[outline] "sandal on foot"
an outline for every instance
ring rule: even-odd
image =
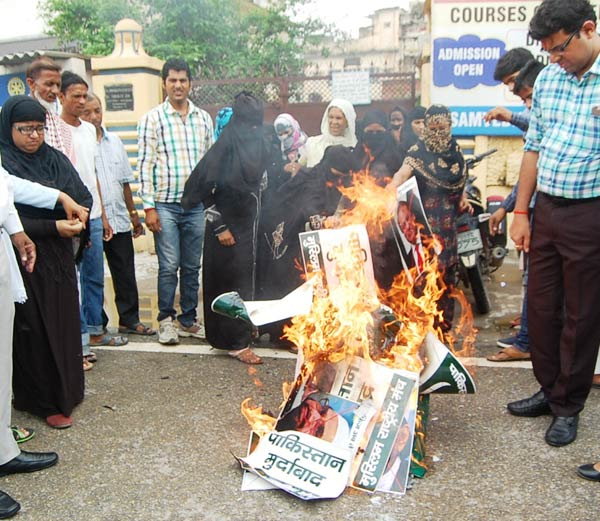
[[[144,336],[151,336],[156,334],[156,331],[142,323],[138,321],[138,323],[131,326],[125,326],[119,325],[118,331],[122,334],[130,334]]]
[[[83,361],[83,371],[88,371],[94,368],[94,364],[84,358]]]
[[[128,342],[128,338],[121,336],[116,336],[102,335],[99,340],[90,340],[90,346],[105,346],[118,347],[126,345]]]
[[[26,427],[11,426],[11,430],[15,441],[19,444],[24,443],[30,440],[35,436],[35,432],[32,428]]]
[[[497,353],[493,355],[488,356],[487,359],[489,361],[496,362],[519,361],[524,361],[531,360],[531,356],[530,353],[521,351],[517,348],[511,346],[503,349]]]
[[[86,355],[83,356],[84,360],[85,360],[93,364],[97,362],[97,356],[94,352],[90,352],[90,354]]]
[[[248,347],[243,349],[235,351],[229,351],[228,355],[242,362],[249,365],[258,365],[263,363],[262,359],[257,355]]]

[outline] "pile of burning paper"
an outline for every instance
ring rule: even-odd
[[[429,393],[474,393],[475,385],[468,371],[442,341],[442,333],[436,328],[437,302],[444,289],[435,254],[428,256],[418,272],[401,273],[388,291],[382,291],[375,282],[367,225],[342,221],[343,227],[299,234],[307,280],[303,285],[283,299],[275,302],[243,302],[235,292],[222,295],[212,303],[215,311],[259,325],[293,317],[285,336],[299,348],[295,382],[291,386],[278,417],[274,418],[251,406],[247,399],[241,407],[255,434],[248,456],[239,460],[245,470],[244,489],[280,488],[303,499],[336,498],[349,486],[372,493],[378,491],[404,494],[409,474],[424,475],[424,417]],[[373,203],[354,199],[353,220],[373,223]],[[458,325],[466,334],[467,342],[473,342],[474,332],[465,326],[469,321],[468,313]],[[390,208],[382,193],[375,193],[379,201],[383,200],[380,211],[389,220]],[[369,216],[361,215],[361,204],[366,205]],[[414,291],[414,280],[419,277],[419,292]]]

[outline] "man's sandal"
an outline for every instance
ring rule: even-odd
[[[31,428],[20,427],[16,426],[11,426],[11,430],[15,441],[19,444],[24,443],[32,439],[35,435],[35,431]]]
[[[228,352],[229,356],[233,357],[242,362],[249,365],[258,365],[263,363],[262,359],[257,355],[248,347],[240,350],[232,351]]]
[[[144,336],[151,336],[156,334],[156,331],[150,327],[140,322],[138,323],[131,326],[132,327],[119,325],[118,330],[120,334],[128,334]]]

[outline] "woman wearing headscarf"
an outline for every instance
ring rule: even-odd
[[[289,114],[285,113],[278,115],[274,122],[274,127],[281,145],[281,149],[282,157],[286,164],[284,168],[288,172],[293,174],[297,173],[297,169],[293,169],[293,165],[298,163],[305,152],[304,147],[307,140],[307,136],[301,129],[298,121]]]
[[[372,177],[382,186],[386,186],[402,165],[404,157],[400,152],[389,130],[388,116],[380,110],[370,110],[365,115],[358,126],[359,139],[354,151],[354,155],[361,169],[367,170]]]
[[[228,350],[230,355],[250,365],[263,362],[250,348],[252,330],[246,323],[219,315],[212,311],[211,304],[216,297],[225,292],[237,291],[243,300],[255,300],[256,255],[258,226],[261,203],[261,195],[266,183],[266,171],[269,161],[269,154],[266,146],[263,127],[263,103],[248,92],[241,92],[236,96],[231,120],[219,138],[198,164],[186,183],[181,205],[187,209],[202,202],[206,210],[206,229],[204,241],[202,274],[203,280],[204,321],[207,341],[215,348]]]
[[[72,237],[80,233],[85,225],[76,219],[68,220],[62,205],[48,211],[17,203],[17,210],[26,232],[36,243],[38,259],[33,273],[21,270],[28,297],[26,303],[16,305],[14,332],[13,376],[14,406],[46,419],[51,427],[64,428],[72,425],[71,415],[74,407],[83,400],[84,387],[81,337],[79,330],[79,303]],[[14,96],[5,103],[0,114],[0,141],[2,165],[11,175],[63,191],[83,207],[91,208],[92,198],[66,156],[44,143],[44,130],[46,111],[36,100],[27,96]]]
[[[464,189],[468,174],[460,147],[452,136],[451,112],[444,105],[433,105],[425,111],[423,138],[409,149],[402,167],[395,175],[390,188],[398,186],[414,175],[416,178],[424,209],[431,229],[441,242],[442,250],[439,256],[439,266],[444,272],[444,280],[448,289],[438,304],[444,313],[444,323],[440,325],[444,331],[450,330],[452,322],[454,302],[448,295],[450,290],[455,286],[458,268],[457,235],[456,223],[459,214],[464,211],[468,211],[470,207],[464,194]]]
[[[350,149],[341,145],[327,147],[322,160],[311,170],[303,169],[272,193],[268,204],[264,205],[261,219],[258,248],[258,275],[257,284],[259,300],[269,300],[280,299],[302,284],[301,253],[298,235],[306,230],[306,224],[311,223],[314,228],[320,227],[326,218],[335,214],[341,198],[340,187],[351,185],[351,172],[357,169]],[[283,327],[288,321],[282,321],[261,328],[261,333],[269,333],[271,342],[285,344],[281,339]]]
[[[321,161],[327,147],[334,145],[342,145],[348,147],[355,147],[357,139],[355,134],[356,114],[354,108],[350,102],[342,99],[334,99],[329,104],[324,113],[321,124],[321,135],[308,138],[305,146],[306,156],[306,166],[312,168]]]
[[[389,117],[389,122],[392,136],[398,146],[402,143],[404,137],[404,133],[407,126],[408,121],[408,117],[406,112],[403,108],[399,106],[395,106],[390,112]]]
[[[403,139],[401,143],[401,147],[405,152],[417,142],[423,136],[424,120],[426,109],[421,106],[417,106],[409,112],[407,122],[406,120]]]
[[[233,109],[230,107],[222,107],[218,112],[215,119],[214,137],[214,141],[217,141],[226,126],[229,122],[233,113]]]

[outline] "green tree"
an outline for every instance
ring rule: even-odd
[[[114,38],[114,26],[120,18],[129,17],[138,20],[144,28],[144,45],[149,53],[163,59],[173,56],[184,57],[197,72],[196,76],[208,78],[227,78],[249,76],[271,76],[301,74],[304,66],[302,50],[325,28],[320,22],[313,20],[294,22],[290,17],[299,5],[305,4],[308,0],[279,0],[266,9],[259,8],[244,0],[41,0],[41,12],[50,32],[63,44],[77,42],[84,54],[107,54],[112,50]]]

